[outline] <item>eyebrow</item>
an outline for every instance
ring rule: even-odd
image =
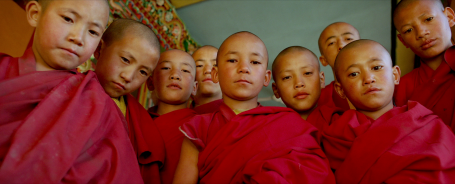
[[[346,32],[340,35],[343,35],[341,36],[348,35],[351,34],[349,35],[354,35],[354,34],[350,32]],[[331,39],[337,37],[335,36],[331,36],[327,38],[325,42],[326,42]]]
[[[183,65],[186,65],[192,68],[194,67],[188,63],[183,63]]]
[[[66,11],[75,15],[76,17],[81,18],[81,15],[77,12],[74,10],[70,8],[64,8],[61,10]],[[93,22],[90,22],[90,24],[95,26],[104,31],[104,30],[103,26],[99,23],[95,21],[91,21]]]
[[[238,54],[240,52],[236,51],[230,51],[224,55],[234,54]],[[262,54],[261,54],[257,52],[252,52],[254,53],[250,53],[253,55],[263,57]]]
[[[382,61],[382,59],[378,58],[374,58],[370,59],[367,63],[371,63],[377,61]],[[344,71],[346,72],[347,71],[351,68],[360,65],[355,63],[351,65]]]
[[[311,65],[308,65],[304,66],[297,69],[303,69],[313,67]],[[286,70],[278,72],[281,73],[279,74],[287,72],[291,72],[294,70],[290,69],[288,69]]]

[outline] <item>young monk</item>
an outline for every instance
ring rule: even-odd
[[[304,120],[308,120],[309,116],[314,109],[317,108],[317,103],[322,89],[324,85],[325,79],[324,73],[320,69],[317,57],[313,52],[306,48],[299,46],[291,46],[280,52],[274,61],[272,67],[272,71],[274,82],[271,84],[276,98],[281,98],[287,107],[297,111]],[[321,123],[316,122],[308,121],[319,129],[323,128]]]
[[[87,60],[93,54],[100,40],[108,21],[109,6],[106,0],[52,1],[29,1],[26,7],[26,13],[29,23],[36,28],[32,47],[25,52],[24,56],[16,59],[6,55],[0,55],[0,100],[0,157],[0,183],[143,183],[133,149],[127,135],[126,125],[121,113],[99,83],[94,72],[89,71],[85,74],[77,73],[75,68]]]
[[[318,41],[318,44],[321,55],[319,58],[322,65],[325,66],[329,65],[331,67],[335,77],[334,67],[335,59],[340,50],[347,44],[355,40],[361,39],[358,30],[350,24],[343,22],[335,22],[326,27],[321,34]],[[327,104],[327,105],[341,108],[345,110],[352,108],[347,100],[340,98],[335,91],[334,86],[336,79],[323,88],[321,92],[321,96],[319,99],[318,104],[321,105]]]
[[[134,20],[128,19],[118,19],[113,21],[105,32],[94,55],[97,60],[96,74],[101,84],[106,92],[116,103],[127,120],[128,133],[141,168],[141,172],[145,183],[160,183],[159,168],[164,161],[164,144],[160,134],[148,112],[144,108],[130,93],[140,87],[152,73],[158,62],[160,51],[159,43],[156,36],[150,28],[143,24]]]
[[[260,90],[269,84],[271,77],[271,71],[267,70],[268,54],[264,43],[254,34],[247,32],[239,32],[230,36],[222,43],[217,56],[217,65],[212,72],[212,81],[220,83],[223,96],[223,103],[218,110],[212,113],[195,116],[192,120],[180,127],[186,137],[182,145],[182,152],[174,183],[304,183],[333,183],[334,179],[326,159],[315,138],[317,130],[311,125],[303,120],[299,115],[289,108],[277,107],[262,107],[257,101]]]
[[[190,54],[180,50],[169,50],[162,53],[152,77],[153,79],[151,89],[155,92],[159,102],[157,106],[151,108],[151,115],[163,138],[166,150],[165,161],[160,171],[160,174],[162,183],[172,183],[174,175],[180,156],[182,142],[184,137],[179,130],[180,126],[196,115],[196,112],[186,107],[190,96],[195,94],[197,90],[197,81],[195,81],[196,69],[195,63]]]
[[[437,115],[455,132],[455,58],[455,48],[451,47],[451,32],[450,28],[455,24],[455,15],[453,10],[449,7],[444,8],[440,0],[415,1],[403,0],[397,5],[393,15],[394,24],[399,33],[398,38],[404,45],[412,50],[415,54],[421,58],[421,66],[415,69],[403,77],[400,85],[396,88],[395,95],[395,102],[398,107],[406,104],[408,100],[415,100],[434,112]]]
[[[349,44],[342,49],[338,55],[335,64],[335,72],[338,79],[334,86],[342,98],[348,98],[357,110],[349,110],[340,115],[338,110],[333,111],[327,106],[321,107],[320,112],[327,121],[322,133],[323,137],[322,142],[326,153],[329,158],[331,166],[335,170],[335,177],[338,183],[455,183],[455,137],[439,117],[417,102],[411,101],[401,107],[394,107],[392,99],[395,85],[399,83],[400,73],[398,66],[392,66],[392,61],[386,49],[376,42],[369,40],[359,40]]]
[[[212,79],[211,74],[212,69],[216,64],[216,60],[218,49],[215,47],[207,45],[198,49],[194,52],[192,56],[196,63],[196,80],[198,83],[198,89],[196,94],[193,98],[194,108],[193,108],[198,114],[202,114],[209,113],[214,111],[222,104],[221,95],[221,89],[218,83],[214,83]]]

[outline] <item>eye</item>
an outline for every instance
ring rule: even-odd
[[[213,66],[217,67],[219,65],[215,64]]]
[[[73,23],[73,20],[70,18],[66,16],[61,16],[64,20],[65,21],[71,23]]]
[[[429,18],[425,19],[425,21],[429,22],[429,21],[433,20],[434,17],[427,17]]]
[[[93,35],[97,36],[101,35],[99,33],[93,30],[89,30],[89,33]]]
[[[413,29],[411,28],[404,31],[405,35],[406,33],[410,33]]]
[[[334,42],[331,42],[327,45],[330,46],[334,44]]]
[[[121,57],[122,61],[126,63],[130,63],[130,62],[127,58],[123,57]]]
[[[286,80],[291,78],[291,76],[286,76],[282,78],[282,80]]]
[[[355,77],[359,75],[359,73],[358,72],[355,72],[351,73],[347,76],[351,77]]]
[[[171,68],[167,67],[162,67],[161,70],[169,70]]]
[[[252,64],[256,65],[257,64],[261,64],[261,62],[257,61],[251,61]]]
[[[345,39],[348,41],[355,40],[353,38],[349,38]]]
[[[185,69],[182,69],[183,72],[190,73],[190,71]]]
[[[148,76],[148,73],[144,70],[140,70],[141,75],[146,76]]]
[[[374,65],[373,70],[379,70],[383,68],[383,66],[375,66]]]
[[[305,72],[304,75],[312,75],[314,73],[312,72]]]
[[[204,66],[202,65],[196,65],[197,68],[202,67]]]
[[[226,60],[231,63],[233,63],[237,61],[234,59],[228,59],[230,60]]]

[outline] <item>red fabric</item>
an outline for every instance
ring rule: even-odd
[[[335,82],[333,80],[330,84],[321,89],[321,93],[320,97],[318,101],[318,106],[326,105],[332,107],[338,107],[344,110],[349,110],[350,108],[347,100],[340,97],[335,90],[334,85]]]
[[[82,74],[71,71],[34,71],[34,58],[30,48],[22,58],[13,58],[2,55],[0,59],[0,69],[2,75],[0,79],[0,128],[0,183],[139,183],[143,183],[132,147],[125,128],[126,123],[121,113],[112,100],[104,91],[93,72]],[[9,68],[5,67],[16,66]]]
[[[322,107],[320,111],[330,124],[324,127],[322,143],[326,154],[335,173],[337,183],[455,183],[455,136],[440,119],[429,110],[417,102],[410,101],[407,105],[394,108],[375,120],[355,110],[349,110],[341,115],[329,107]]]
[[[223,103],[217,112],[195,116],[192,120],[182,126],[182,130],[200,151],[198,165],[200,183],[308,183],[335,183],[334,178],[325,155],[315,139],[317,129],[305,121],[292,109],[280,107],[258,107],[236,115],[228,106]]]
[[[163,138],[166,151],[166,155],[164,165],[160,171],[160,175],[162,183],[172,183],[174,177],[175,171],[179,161],[180,157],[181,149],[184,136],[179,130],[179,127],[184,123],[188,121],[197,114],[191,109],[186,108],[184,109],[176,110],[160,116],[157,116],[154,121]]]
[[[160,175],[159,170],[162,166],[164,162],[165,154],[165,149],[163,140],[159,131],[149,114],[144,108],[132,95],[128,94],[125,98],[127,106],[126,117],[128,124],[129,137],[130,137],[133,147],[137,155],[142,176],[144,183],[161,183]]]
[[[195,110],[197,114],[203,114],[215,112],[219,107],[222,103],[223,105],[223,101],[224,100],[220,99],[198,106],[193,108],[194,112]]]
[[[450,47],[445,54],[445,62],[442,62],[436,70],[432,70],[429,66],[422,62],[420,67],[413,70],[401,78],[400,83],[395,89],[394,100],[397,106],[405,106],[408,100],[417,101],[432,111],[442,119],[445,124],[447,124],[455,133],[455,57],[455,47]]]

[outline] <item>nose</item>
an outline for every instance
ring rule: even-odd
[[[82,25],[81,25],[76,24],[71,27],[71,30],[68,36],[68,40],[73,43],[79,46],[83,46],[84,44],[83,39],[85,35],[85,30]]]
[[[211,64],[208,64],[204,66],[204,68],[203,72],[204,70],[203,74],[210,74],[211,76],[211,72],[213,67]]]
[[[425,37],[428,33],[429,35],[429,31],[423,26],[416,26],[415,28],[417,35],[418,40],[420,38],[421,38]]]
[[[239,63],[238,72],[241,73],[246,74],[250,74],[250,70],[248,64],[248,62],[246,61],[240,61]]]
[[[120,77],[126,82],[124,83],[128,83],[132,81],[134,76],[134,71],[132,69],[128,68],[124,68],[124,70],[120,73]]]
[[[305,83],[304,82],[300,77],[296,77],[295,83],[295,87],[296,89],[300,88],[304,88],[305,87]]]
[[[170,76],[171,81],[172,80],[176,80],[180,81],[181,79],[180,72],[179,71],[174,69],[173,71],[172,69],[172,72]]]
[[[347,43],[344,41],[340,40],[339,42],[338,40],[338,51],[340,51]]]
[[[366,85],[369,84],[375,83],[375,77],[372,72],[365,72],[364,84]]]

